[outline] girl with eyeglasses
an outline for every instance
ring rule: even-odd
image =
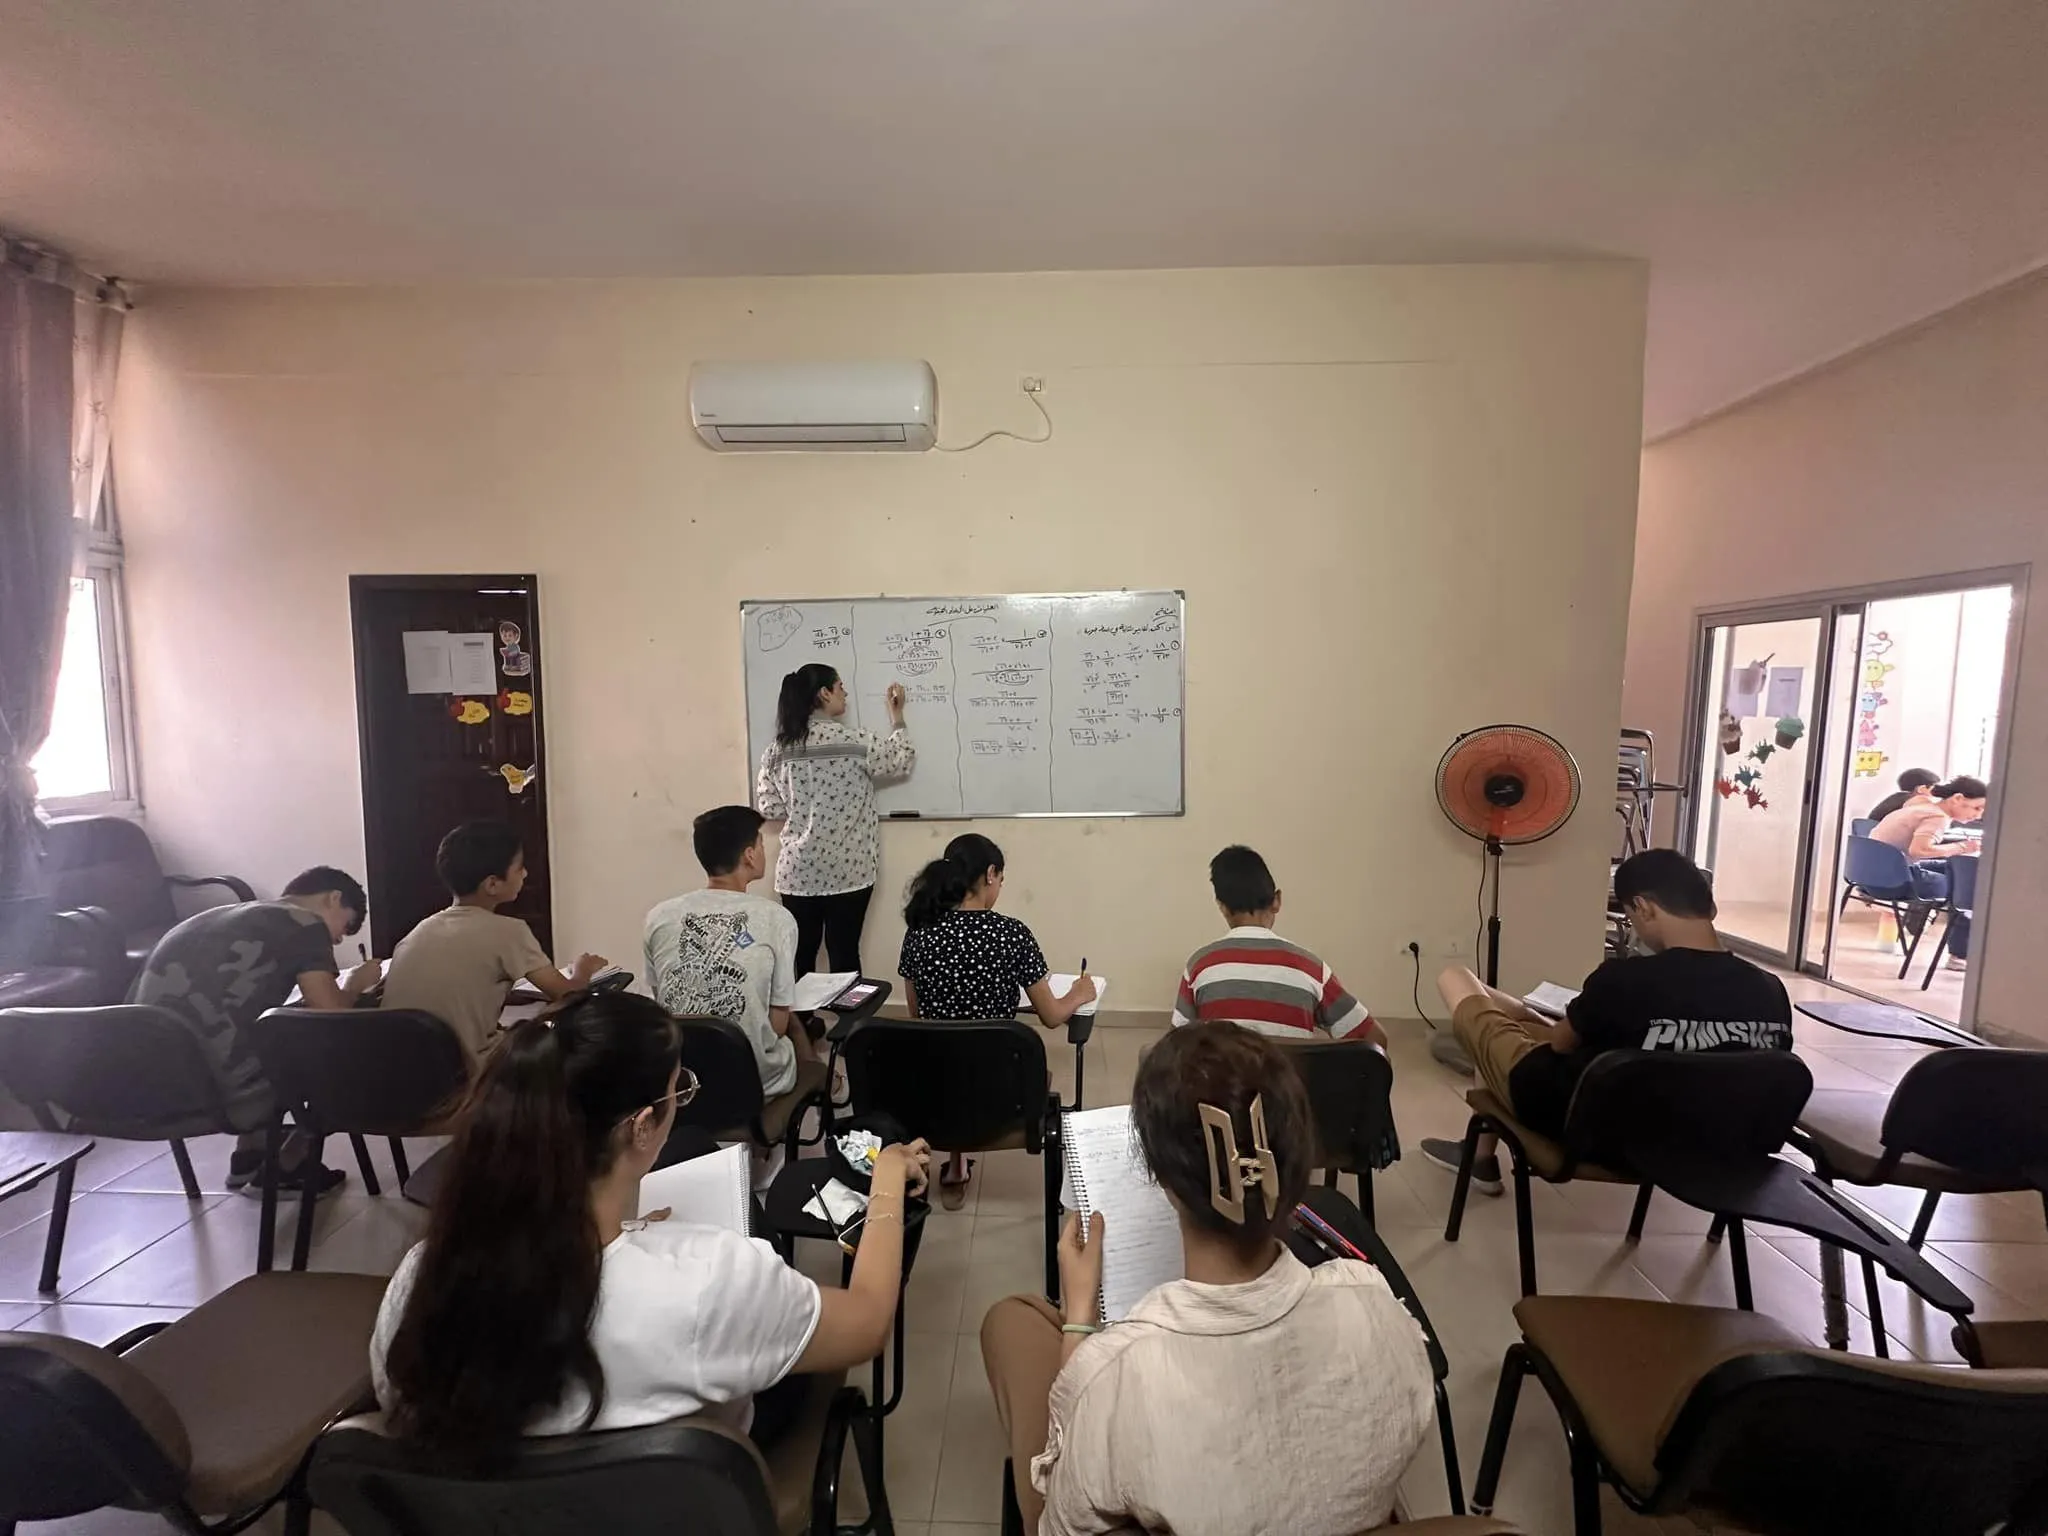
[[[677,1029],[664,1009],[647,997],[617,993],[587,996],[551,1018],[516,1025],[489,1057],[462,1115],[426,1237],[398,1265],[380,1311],[372,1343],[373,1381],[394,1433],[457,1461],[487,1462],[522,1436],[632,1427],[708,1410],[770,1444],[804,1396],[797,1375],[841,1372],[880,1353],[892,1323],[902,1266],[903,1199],[923,1186],[927,1156],[923,1143],[885,1148],[876,1166],[868,1221],[847,1288],[827,1291],[783,1263],[766,1244],[723,1228],[637,1217],[639,1184],[666,1144],[677,1106],[695,1094],[695,1079],[680,1067]]]

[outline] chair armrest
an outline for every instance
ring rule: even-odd
[[[233,876],[197,876],[165,875],[166,883],[183,888],[193,888],[216,885],[229,889],[241,902],[252,902],[257,899],[254,890],[247,882]]]

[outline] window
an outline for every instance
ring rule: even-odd
[[[71,579],[63,646],[50,730],[32,764],[42,805],[51,811],[120,810],[134,805],[122,624],[122,549],[113,523],[110,492],[101,502],[82,571]]]

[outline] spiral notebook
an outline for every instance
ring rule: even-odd
[[[1122,1321],[1143,1296],[1160,1284],[1183,1277],[1184,1262],[1178,1220],[1165,1194],[1153,1181],[1144,1164],[1132,1126],[1130,1105],[1063,1113],[1063,1203],[1084,1218],[1100,1211],[1105,1221],[1101,1314],[1106,1322]]]
[[[753,1208],[750,1159],[746,1146],[736,1144],[647,1174],[640,1182],[638,1207],[641,1214],[667,1207],[672,1221],[723,1227],[749,1235]]]

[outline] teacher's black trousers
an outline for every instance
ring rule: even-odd
[[[827,952],[830,972],[861,972],[860,943],[873,886],[824,897],[782,895],[783,903],[797,921],[798,939],[795,960],[795,975],[799,978],[818,968],[815,964],[821,937]]]

